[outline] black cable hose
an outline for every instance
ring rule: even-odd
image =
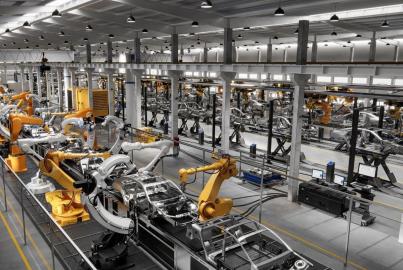
[[[259,201],[247,209],[247,210],[240,214],[241,216],[246,217],[253,213],[256,209],[256,208],[260,206],[260,201]],[[287,197],[284,195],[279,195],[277,196],[271,196],[262,200],[262,204],[268,201],[273,199],[283,197]]]

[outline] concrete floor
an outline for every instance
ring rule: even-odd
[[[19,270],[25,269],[52,270],[53,267],[51,251],[37,230],[27,217],[25,217],[26,226],[27,244],[24,244],[23,229],[20,204],[7,189],[7,201],[8,211],[5,211],[4,202],[4,193],[2,188],[0,194],[0,206],[1,210],[0,217],[0,269],[6,269]],[[55,269],[62,269],[56,258],[55,260]],[[3,188],[3,183],[1,179],[0,183]],[[9,227],[10,231],[5,228]],[[12,237],[16,240],[13,242]],[[21,252],[17,252],[19,248]]]

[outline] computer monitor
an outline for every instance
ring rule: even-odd
[[[341,185],[344,185],[345,183],[345,177],[340,175],[335,174],[334,177],[334,183]]]
[[[323,179],[324,172],[323,170],[319,170],[313,169],[312,172],[312,177],[318,179]]]
[[[376,177],[377,173],[377,167],[372,166],[368,165],[367,165],[360,163],[358,168],[358,172],[361,176],[362,175],[369,177]]]

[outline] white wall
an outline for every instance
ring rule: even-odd
[[[46,59],[47,58],[49,62],[69,62],[73,61],[74,57],[72,51],[48,50],[24,50],[26,49],[20,50],[9,49],[1,50],[0,48],[0,62],[14,63],[29,62],[40,62],[42,58],[42,54],[44,51]]]

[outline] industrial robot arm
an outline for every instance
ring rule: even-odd
[[[113,154],[118,154],[121,148],[122,142],[123,144],[124,134],[124,128],[125,126],[123,120],[115,116],[107,115],[109,116],[106,116],[104,121],[102,124],[103,128],[104,127],[109,123],[113,123],[119,131],[116,135],[116,140],[112,147],[110,148],[109,152],[111,152]]]
[[[197,172],[201,172],[215,170],[199,196],[198,203],[199,220],[205,221],[215,217],[227,215],[231,210],[233,203],[231,198],[222,198],[218,196],[223,181],[233,176],[236,176],[238,172],[236,166],[236,161],[227,155],[215,163],[197,168],[183,169],[179,170],[180,180],[184,186],[188,179],[189,175],[196,174]]]
[[[49,144],[65,142],[68,139],[62,134],[57,134],[55,135],[50,135],[45,137],[39,138],[26,138],[18,139],[17,142],[19,146],[24,153],[31,154],[35,156],[40,160],[44,159],[31,148],[34,145],[45,143],[49,143]]]
[[[11,141],[15,141],[18,137],[24,125],[43,125],[44,123],[42,119],[37,117],[34,117],[22,114],[10,114],[9,117],[10,137]]]
[[[150,171],[152,171],[155,167],[159,160],[168,153],[173,144],[171,141],[161,140],[163,141],[159,141],[150,143],[146,143],[134,142],[136,143],[123,142],[121,146],[123,151],[127,152],[135,150],[140,150],[148,148],[156,148],[161,150],[159,154],[154,157],[152,161],[145,166],[141,168],[138,169],[139,172]]]

